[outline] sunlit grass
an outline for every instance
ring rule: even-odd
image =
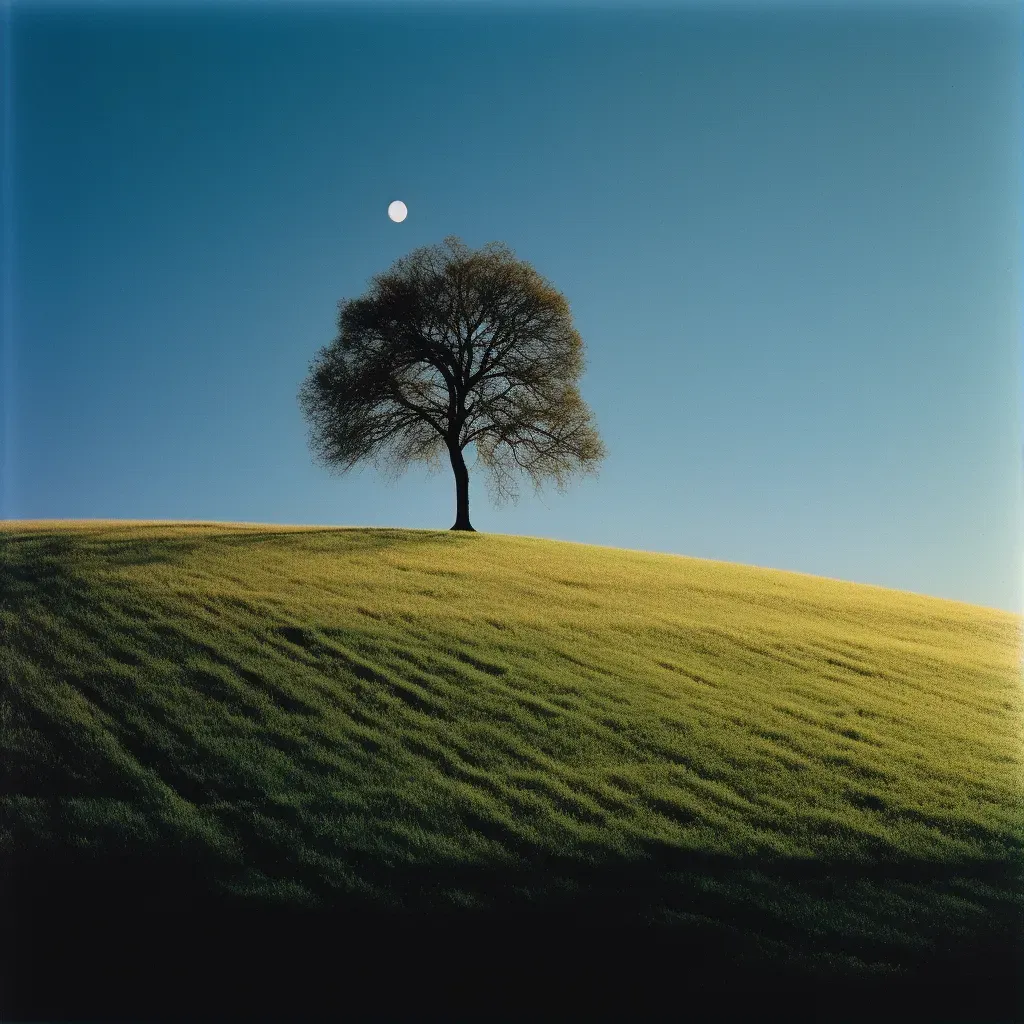
[[[614,899],[650,921],[703,918],[742,929],[792,954],[892,964],[1015,920],[1021,912],[1022,770],[1021,618],[992,609],[775,570],[520,537],[428,531],[201,524],[1,523],[0,742],[9,771],[0,796],[0,841],[12,848],[43,843],[98,849],[171,845],[216,863],[223,889],[281,903],[316,906],[351,897],[387,905],[496,907],[509,901],[606,901],[619,882],[597,869],[640,864],[654,882]],[[562,865],[542,876],[530,868],[540,863]]]

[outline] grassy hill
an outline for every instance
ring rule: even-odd
[[[557,1013],[638,1012],[670,991],[690,1001],[696,986],[722,982],[721,1008],[744,986],[753,1001],[788,996],[788,1018],[839,1019],[857,993],[934,1002],[956,1019],[1010,1019],[1018,1005],[1024,834],[1020,617],[987,608],[776,570],[521,537],[435,531],[235,525],[226,523],[0,522],[0,848],[9,868],[7,901],[18,937],[4,955],[13,1014],[172,1013],[201,978],[224,995],[208,1015],[303,1012],[305,993],[362,1011],[455,1006]],[[642,949],[648,973],[626,971]]]

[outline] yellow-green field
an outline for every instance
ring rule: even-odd
[[[260,906],[395,908],[487,914],[529,906],[735,938],[739,957],[846,976],[899,975],[959,951],[1013,949],[1024,909],[1021,618],[1005,612],[896,591],[750,566],[520,537],[417,530],[259,526],[250,523],[0,522],[0,745],[5,763],[0,803],[0,845],[18,865],[176,851],[202,867],[224,898]]]

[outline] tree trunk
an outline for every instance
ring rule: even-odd
[[[455,446],[449,446],[449,452],[456,483],[456,492],[457,502],[456,521],[450,530],[464,530],[476,532],[470,523],[469,514],[469,473],[463,457],[462,450]]]

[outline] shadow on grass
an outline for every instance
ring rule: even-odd
[[[106,848],[101,856],[39,842],[20,832],[1,865],[0,1016],[9,1019],[294,1019],[350,1016],[354,1019],[694,1019],[879,1020],[1012,1020],[1020,1018],[1020,926],[994,897],[986,937],[913,957],[903,945],[867,938],[817,939],[764,904],[745,899],[759,883],[749,873],[760,872],[770,891],[803,893],[850,908],[852,887],[876,881],[881,889],[899,879],[937,893],[956,891],[958,879],[988,880],[999,894],[1014,888],[1007,868],[991,865],[773,863],[698,856],[650,843],[635,860],[589,865],[551,858],[520,870],[470,866],[388,867],[349,853],[347,865],[370,883],[406,901],[401,913],[338,897],[323,878],[294,864],[294,850],[268,845],[266,836],[243,836],[247,867],[303,884],[326,904],[326,910],[286,910],[223,895],[218,885],[240,866],[212,860],[202,847],[185,854],[170,845],[143,852]],[[200,541],[111,542],[111,548],[54,532],[6,543],[0,561],[0,604],[17,615],[41,607],[68,621],[114,593],[91,583],[83,565],[103,551],[101,562],[184,558]],[[138,797],[105,761],[84,755],[39,709],[19,708],[52,757],[42,762],[36,746],[8,759],[0,794],[39,798],[52,807],[71,797]],[[486,900],[488,911],[429,908],[429,894],[456,890]],[[420,536],[365,534],[336,549],[422,541]],[[227,537],[222,542],[246,544],[289,535],[267,531]],[[642,925],[643,916],[659,906],[675,913],[669,925]],[[889,965],[878,973],[852,970],[844,955]],[[29,636],[26,654],[49,667],[47,648]],[[234,806],[261,795],[243,788],[219,794]],[[815,953],[833,956],[834,968],[810,965]],[[524,893],[545,892],[541,907],[531,905]],[[467,823],[486,834],[487,822]]]
[[[98,568],[121,565],[178,564],[204,547],[254,547],[269,542],[285,547],[298,545],[339,556],[362,555],[397,546],[414,547],[427,543],[458,543],[459,539],[446,530],[438,532],[389,528],[260,529],[249,527],[235,529],[214,524],[186,523],[145,526],[98,526],[71,530],[58,527],[0,534],[0,589],[6,606],[15,608],[21,599],[52,607],[52,598],[63,598],[79,579],[82,566],[92,561]],[[196,536],[196,528],[206,527],[210,532]],[[131,537],[117,536],[130,528]]]
[[[91,857],[80,851],[33,848],[8,857],[4,866],[3,1016],[19,1019],[295,1019],[350,1015],[355,1019],[573,1019],[669,1019],[692,1012],[697,1019],[878,1020],[1020,1020],[1020,932],[1009,919],[992,920],[989,937],[917,958],[876,947],[887,970],[808,964],[806,953],[844,954],[842,945],[808,947],[807,936],[707,895],[699,885],[679,885],[679,875],[708,879],[755,869],[776,880],[840,885],[888,872],[939,885],[958,877],[998,880],[999,868],[982,865],[802,865],[706,858],[652,845],[646,859],[592,866],[558,859],[516,871],[494,867],[370,867],[371,880],[408,897],[405,911],[380,909],[363,900],[336,898],[328,909],[286,909],[223,893],[215,884],[226,865],[165,851]],[[487,910],[428,909],[414,895],[446,887],[486,895],[493,905]],[[532,908],[516,889],[543,888],[560,876],[579,885],[577,894],[546,898],[543,908]],[[660,903],[679,912],[671,924],[643,924],[643,911]]]

